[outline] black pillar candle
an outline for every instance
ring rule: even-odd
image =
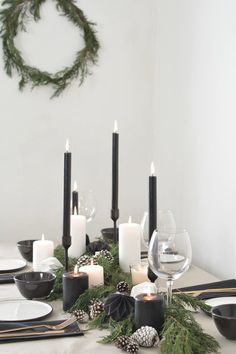
[[[66,311],[70,309],[74,304],[78,298],[84,291],[88,289],[88,276],[86,273],[80,272],[69,272],[63,274],[63,310]]]
[[[163,327],[164,321],[164,311],[165,307],[164,296],[157,294],[141,294],[136,296],[135,301],[135,325],[136,329],[137,329],[143,326],[149,326],[153,327],[160,333]]]
[[[66,151],[64,154],[64,196],[63,217],[63,229],[62,244],[65,250],[65,266],[66,272],[68,269],[68,249],[71,245],[70,224],[70,217],[71,213],[70,212],[71,190],[71,154],[69,151],[69,143],[67,139],[66,146]]]
[[[78,197],[77,184],[75,180],[74,185],[74,186],[72,194],[72,213],[73,215],[76,211],[77,216],[79,214],[78,205],[79,205],[78,201],[79,195]]]
[[[157,186],[156,188],[157,183],[157,179],[155,175],[155,170],[153,162],[151,165],[151,176],[149,176],[149,241],[150,241],[154,230],[157,228]],[[152,283],[156,281],[157,277],[152,271],[149,267],[148,270],[148,277]]]
[[[116,223],[119,217],[118,200],[118,195],[119,175],[119,136],[117,126],[117,122],[115,121],[114,127],[114,131],[112,135],[112,198],[111,217],[112,221],[113,219],[114,225],[114,238],[117,242],[117,234]]]

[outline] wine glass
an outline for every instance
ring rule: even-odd
[[[167,230],[175,230],[176,228],[176,224],[174,216],[172,211],[170,210],[158,210],[157,215],[157,229],[162,231]],[[144,212],[144,213],[143,217],[141,221],[142,233],[142,242],[146,249],[148,249],[149,245],[149,231],[148,227],[149,221],[148,216],[148,212]]]
[[[96,204],[94,198],[93,192],[94,191],[90,190],[89,191],[79,196],[79,212],[80,214],[85,216],[87,221],[88,222],[89,222],[95,217],[96,211]]]
[[[172,300],[172,291],[173,281],[181,277],[183,273],[187,271],[190,265],[192,257],[192,253],[190,239],[187,231],[174,229],[175,230],[155,230],[152,236],[149,247],[148,256],[149,265],[151,269],[155,274],[161,278],[166,280],[167,284],[167,304],[170,305]],[[167,252],[167,249],[172,251]]]

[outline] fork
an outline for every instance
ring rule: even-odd
[[[214,293],[234,293],[236,292],[236,288],[218,288],[214,289],[205,289],[199,290],[183,291],[179,291],[181,293],[188,294],[194,297],[196,297],[203,294]],[[177,294],[178,294],[178,290],[177,292],[174,293]]]
[[[72,316],[72,317],[57,325],[41,324],[29,326],[13,328],[4,330],[0,330],[0,334],[4,333],[8,333],[12,332],[28,330],[28,329],[41,328],[46,328],[52,330],[61,330],[76,322],[77,320],[76,318]]]

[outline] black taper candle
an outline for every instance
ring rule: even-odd
[[[71,214],[70,210],[71,196],[71,154],[69,151],[69,143],[67,139],[66,146],[66,151],[64,154],[64,194],[63,225],[63,229],[62,244],[65,250],[65,268],[67,272],[68,270],[68,249],[71,245],[70,224],[70,218]]]
[[[117,123],[115,120],[114,127],[114,131],[112,135],[112,200],[111,217],[112,221],[113,219],[114,227],[114,238],[117,243],[117,227],[116,223],[119,217],[118,199],[119,181],[119,136],[117,127]]]
[[[72,213],[73,215],[76,209],[77,216],[79,213],[78,206],[79,202],[78,204],[79,197],[77,189],[77,184],[75,180],[74,185],[74,186],[72,194]]]
[[[157,227],[157,179],[155,175],[155,170],[153,162],[152,161],[151,168],[151,174],[149,177],[149,242],[150,242],[153,232]],[[152,283],[156,281],[157,277],[152,271],[149,267],[148,270],[148,277]]]

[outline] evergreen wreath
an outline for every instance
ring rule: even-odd
[[[94,23],[88,21],[82,10],[77,7],[74,0],[56,0],[56,8],[65,16],[77,27],[82,31],[85,45],[83,49],[77,51],[75,58],[71,66],[68,66],[61,70],[55,73],[50,73],[46,71],[42,71],[33,66],[29,66],[23,58],[19,50],[15,45],[14,40],[19,31],[26,31],[26,25],[28,20],[33,19],[36,21],[40,20],[40,6],[47,0],[5,0],[2,4],[2,9],[0,12],[0,31],[3,43],[3,49],[5,69],[6,73],[11,77],[15,69],[21,78],[19,82],[19,89],[22,90],[26,84],[31,84],[32,88],[40,86],[52,85],[54,92],[52,97],[59,96],[62,92],[74,79],[79,78],[80,86],[88,74],[90,74],[90,66],[97,63],[99,43],[93,28]]]

